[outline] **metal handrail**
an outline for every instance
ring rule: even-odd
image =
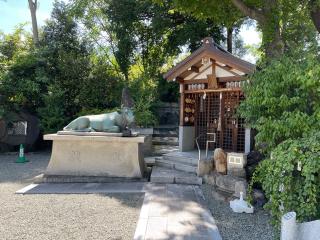
[[[196,137],[195,141],[198,149],[198,163],[197,170],[198,168],[197,173],[198,175],[199,173],[199,165],[201,158],[201,152],[200,147],[198,141],[199,138],[203,135],[205,134],[203,133],[201,134],[197,137]]]

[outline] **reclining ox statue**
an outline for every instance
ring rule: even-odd
[[[134,117],[133,113],[131,109],[127,107],[122,107],[120,111],[116,111],[114,112],[96,115],[88,115],[79,117],[71,122],[67,126],[62,129],[65,131],[89,132],[105,132],[118,133],[123,131],[134,122]]]

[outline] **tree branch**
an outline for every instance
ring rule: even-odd
[[[265,22],[265,17],[261,11],[257,9],[248,6],[241,0],[231,0],[231,1],[235,7],[239,9],[243,14],[251,18],[256,20],[261,23]]]

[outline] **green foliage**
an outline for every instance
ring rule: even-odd
[[[25,54],[20,54],[12,64],[13,65],[8,66],[6,73],[3,76],[1,80],[0,90],[3,100],[3,107],[5,112],[16,111],[27,111],[32,113],[36,112],[37,107],[43,105],[43,100],[41,94],[46,88],[48,81],[42,62],[38,59],[36,54],[30,53]]]
[[[277,58],[281,56],[283,52],[295,51],[299,52],[303,51],[307,48],[319,45],[316,41],[317,32],[310,18],[310,4],[315,4],[315,1],[306,0],[302,1],[298,0],[244,0],[238,5],[239,1],[219,0],[204,1],[196,0],[173,0],[172,3],[174,8],[183,13],[187,13],[201,19],[211,19],[216,23],[223,26],[230,27],[235,26],[239,27],[247,17],[256,20],[258,28],[262,33],[262,43],[261,48],[265,54],[264,57],[269,58]],[[163,1],[154,0],[162,4]]]
[[[268,153],[276,146],[283,141],[287,139],[295,139],[300,137],[314,129],[319,128],[320,96],[319,92],[320,90],[320,62],[318,58],[312,55],[308,55],[300,60],[296,57],[290,56],[284,57],[279,61],[275,61],[260,71],[258,71],[250,78],[250,82],[245,89],[246,99],[240,107],[240,112],[250,126],[258,130],[256,141],[257,147]]]
[[[8,115],[9,111],[17,109],[20,104],[24,107],[28,108],[29,106],[33,111],[35,104],[40,103],[38,98],[32,103],[27,104],[26,102],[29,96],[36,96],[41,84],[40,78],[37,78],[36,81],[29,81],[37,75],[35,68],[39,64],[34,54],[29,53],[31,47],[30,40],[30,35],[23,31],[23,25],[19,25],[12,34],[5,34],[0,32],[0,116],[4,117]],[[29,95],[25,96],[25,94]]]
[[[216,22],[228,27],[232,27],[244,17],[232,3],[228,0],[213,0],[209,1],[193,0],[173,0],[173,6],[178,10],[185,13],[192,14],[200,19],[205,19],[209,18]],[[162,1],[158,1],[159,3],[164,2]]]
[[[67,6],[63,3],[55,2],[51,18],[44,28],[42,37],[40,41],[40,45],[41,57],[46,61],[46,73],[50,80],[48,87],[48,91],[43,91],[43,95],[45,102],[44,106],[40,108],[38,112],[45,132],[50,132],[58,130],[77,114],[81,109],[82,105],[80,96],[84,86],[84,83],[88,81],[90,70],[90,47],[85,40],[80,38],[77,25],[68,12]]]
[[[172,10],[171,5],[167,3],[159,5],[150,0],[145,1],[129,0],[122,1],[114,0],[103,1],[99,0],[92,1],[85,0],[73,1],[71,6],[74,14],[79,21],[83,22],[89,32],[90,38],[94,39],[100,50],[115,57],[117,63],[115,68],[119,70],[126,81],[127,84],[131,84],[130,81],[135,81],[135,76],[132,76],[132,68],[139,68],[140,74],[143,78],[147,78],[155,84],[159,86],[158,92],[162,99],[178,101],[176,97],[171,91],[166,99],[166,90],[172,86],[166,86],[166,81],[159,82],[162,78],[160,73],[164,64],[168,61],[168,59],[179,54],[182,46],[188,46],[189,50],[194,50],[200,45],[203,38],[209,36],[213,36],[217,42],[224,40],[221,29],[213,21],[207,20],[197,20],[196,18],[184,15]],[[106,47],[101,46],[101,42],[107,42]]]
[[[91,62],[92,62],[90,74],[88,78],[85,81],[81,82],[79,97],[79,101],[82,109],[107,109],[116,107],[120,106],[121,94],[122,89],[124,85],[124,81],[116,75],[111,66],[106,62],[105,57],[97,56],[92,58]]]
[[[0,73],[4,71],[8,65],[9,65],[14,62],[14,61],[19,55],[23,53],[27,53],[30,50],[31,46],[31,38],[30,34],[29,34],[23,30],[24,25],[19,25],[14,31],[12,34],[5,34],[1,32],[0,33]]]
[[[148,127],[153,126],[158,123],[153,112],[150,110],[152,106],[153,100],[151,96],[144,96],[146,97],[141,97],[138,99],[136,99],[134,107],[135,124],[140,127]]]
[[[269,200],[265,207],[266,209],[270,210],[274,224],[279,226],[282,215],[287,212],[292,211],[297,212],[297,221],[310,221],[320,218],[320,153],[320,132],[317,131],[306,137],[293,140],[291,139],[285,141],[278,145],[272,152],[272,157],[263,161],[258,167],[252,181],[261,183],[264,190]],[[300,166],[301,170],[299,171]]]
[[[306,221],[320,217],[320,165],[320,104],[320,59],[312,54],[307,54],[301,58],[295,55],[284,57],[280,60],[271,62],[268,66],[252,75],[245,89],[246,100],[240,106],[240,114],[245,118],[250,126],[259,131],[256,137],[256,147],[265,153],[267,159],[261,162],[254,174],[251,184],[251,188],[256,183],[261,184],[269,201],[265,207],[270,210],[273,219],[273,223],[279,226],[280,216],[289,211],[296,211],[299,221]],[[298,165],[302,166],[299,172]]]
[[[58,130],[61,130],[66,124],[70,119],[65,117],[65,112],[66,110],[64,104],[66,91],[65,91],[58,86],[53,85],[49,87],[48,91],[48,95],[44,95],[44,106],[40,107],[39,106],[38,113],[41,118],[41,127],[45,132],[46,133],[54,133]]]

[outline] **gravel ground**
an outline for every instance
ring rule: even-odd
[[[232,212],[229,203],[230,198],[219,193],[215,190],[213,186],[206,184],[201,187],[209,208],[212,213],[215,220],[217,224],[218,228],[223,240],[270,240],[275,239],[275,232],[273,228],[269,223],[270,217],[267,212],[262,209],[255,209],[254,214],[240,214]]]
[[[143,194],[119,194],[97,195],[22,195],[14,194],[14,192],[31,183],[33,177],[43,172],[47,165],[50,153],[35,153],[26,155],[30,162],[23,164],[17,164],[13,162],[17,159],[17,154],[0,154],[0,239],[28,239],[32,240],[63,239],[108,239],[119,240],[132,239],[133,237],[143,199]]]

